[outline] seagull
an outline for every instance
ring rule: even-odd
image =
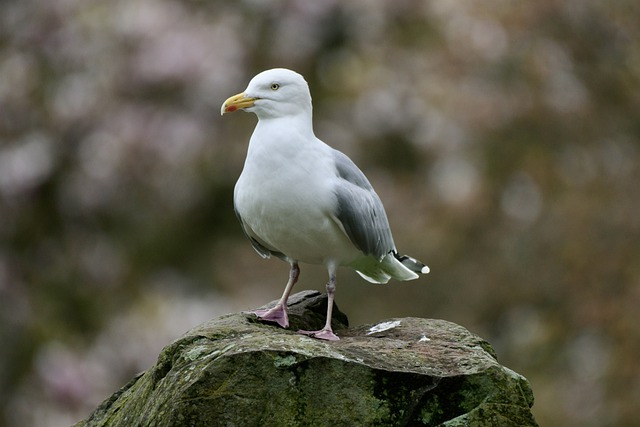
[[[245,91],[228,98],[221,107],[221,115],[239,110],[254,113],[259,119],[250,140],[243,169],[234,189],[234,209],[244,232],[258,254],[264,258],[277,257],[290,264],[290,273],[283,295],[274,308],[252,312],[262,321],[273,322],[288,329],[287,300],[300,275],[299,262],[326,266],[329,278],[326,288],[328,303],[325,326],[319,331],[297,331],[317,339],[338,340],[331,327],[332,312],[336,285],[336,271],[339,266],[349,266],[370,283],[385,284],[392,278],[403,281],[412,280],[430,271],[425,264],[407,255],[398,255],[383,204],[367,178],[348,156],[326,144],[315,136],[312,123],[312,102],[309,87],[302,75],[284,68],[275,68],[258,73],[249,83]]]

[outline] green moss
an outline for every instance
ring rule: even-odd
[[[281,425],[286,426],[375,426],[420,425],[428,426],[509,425],[511,420],[518,420],[515,425],[536,426],[529,409],[532,399],[528,383],[522,377],[502,367],[478,345],[478,339],[462,328],[447,322],[418,319],[403,319],[401,332],[394,338],[356,337],[329,344],[265,325],[247,322],[243,316],[227,316],[198,328],[164,349],[153,368],[133,381],[101,406],[82,426],[125,426],[136,425],[173,426]],[[425,331],[432,339],[427,343],[415,344]]]
[[[288,355],[283,357],[278,355],[274,357],[274,366],[278,368],[284,367],[288,367],[294,365],[298,363],[297,358],[293,355]]]

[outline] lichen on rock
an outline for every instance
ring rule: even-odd
[[[342,340],[335,342],[320,341],[294,332],[297,328],[312,329],[322,325],[326,297],[312,290],[292,295],[290,311],[291,331],[256,321],[254,316],[241,313],[224,316],[194,328],[162,351],[155,366],[131,381],[76,426],[260,426],[264,425],[303,426],[489,426],[502,425],[537,426],[531,412],[533,394],[526,379],[498,363],[494,352],[488,343],[460,326],[441,320],[413,318],[392,319],[377,324],[348,328],[346,316],[336,310],[334,328]]]

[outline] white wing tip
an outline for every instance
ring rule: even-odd
[[[429,267],[425,265],[421,270],[421,273],[424,274],[428,274],[430,272],[430,268]]]

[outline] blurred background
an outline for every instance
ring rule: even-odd
[[[245,239],[233,213],[232,193],[256,118],[242,112],[220,118],[219,107],[227,97],[243,90],[252,76],[271,67],[290,67],[307,77],[313,96],[316,135],[349,155],[366,172],[385,204],[399,250],[426,261],[433,273],[418,281],[374,287],[346,269],[339,272],[337,302],[354,325],[407,316],[447,319],[491,341],[502,363],[529,378],[535,394],[534,414],[541,425],[636,426],[640,391],[640,9],[638,1],[556,0],[531,2],[411,1],[332,1],[22,0],[0,4],[0,427],[65,426],[80,420],[137,373],[150,367],[163,347],[197,324],[219,315],[256,307],[279,297],[287,278],[288,266],[278,260],[261,260]],[[298,289],[324,289],[326,274],[323,267],[303,265]]]

